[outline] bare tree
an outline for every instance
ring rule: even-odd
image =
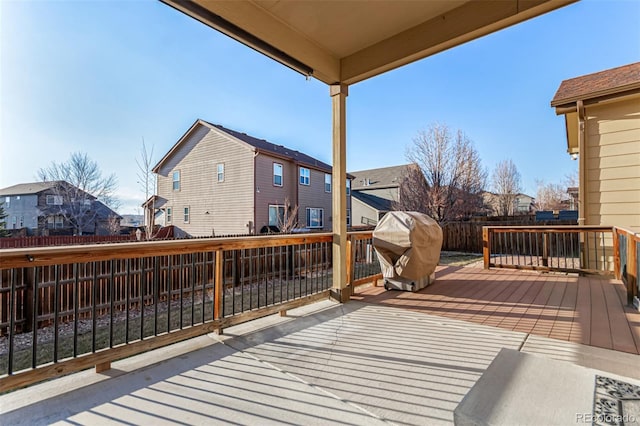
[[[536,180],[537,187],[537,191],[535,205],[537,210],[560,210],[564,208],[564,201],[568,199],[567,189],[563,184],[546,183],[542,180]]]
[[[136,164],[138,168],[137,176],[141,191],[145,194],[145,203],[150,201],[149,205],[145,207],[144,216],[144,235],[147,240],[152,239],[154,235],[155,199],[149,200],[150,196],[154,195],[156,191],[155,183],[156,184],[155,176],[152,170],[153,166],[153,146],[148,151],[144,138],[142,140],[142,146],[139,154],[139,158],[136,158]]]
[[[59,163],[53,162],[49,167],[40,169],[37,174],[42,181],[52,183],[52,190],[57,198],[49,207],[49,214],[63,216],[65,221],[71,225],[77,235],[81,235],[87,229],[95,228],[99,214],[100,206],[96,204],[96,200],[115,210],[119,204],[114,194],[117,188],[117,180],[115,174],[104,177],[97,163],[89,158],[86,153],[77,152],[72,154],[66,162]]]
[[[108,217],[107,226],[107,230],[109,233],[109,235],[119,235],[120,233],[120,217],[118,217],[118,216],[113,214]]]
[[[482,166],[480,157],[470,140],[459,129],[454,135],[446,125],[435,123],[430,126],[428,130],[419,132],[407,150],[406,158],[416,166],[408,167],[400,187],[400,196],[398,202],[393,204],[396,210],[409,210],[420,211],[429,215],[442,224],[452,220],[457,220],[469,217],[483,206],[481,195],[486,182],[486,171]]]
[[[494,170],[492,177],[493,188],[497,195],[498,201],[498,213],[503,216],[509,216],[514,214],[515,210],[515,204],[518,194],[522,191],[521,186],[521,178],[520,174],[512,160],[509,159],[499,162]]]
[[[282,216],[278,215],[278,228],[281,233],[289,233],[298,227],[298,204],[292,207],[289,199],[285,197],[284,207],[284,211]]]

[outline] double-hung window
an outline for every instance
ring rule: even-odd
[[[181,187],[180,179],[181,181],[180,171],[174,171],[172,175],[173,186],[172,187],[174,191],[179,191]]]
[[[346,195],[349,196],[351,192],[351,181],[352,180],[348,179],[346,181]]]
[[[300,167],[300,178],[299,180],[301,185],[307,185],[307,187],[310,183],[310,171],[308,168]]]
[[[171,207],[167,207],[166,210],[166,217],[167,223],[170,223],[172,220],[172,209]]]
[[[351,209],[347,208],[346,211],[346,224],[347,226],[351,226]]]
[[[276,186],[283,186],[283,168],[282,164],[277,163],[273,163],[273,185]]]
[[[47,195],[46,198],[46,204],[49,205],[62,205],[62,196],[56,195]]]
[[[184,223],[189,223],[190,221],[190,208],[188,207],[184,207]]]
[[[325,182],[324,184],[325,188],[325,192],[330,193],[331,191],[331,178],[332,178],[331,174],[325,174]]]
[[[324,224],[323,219],[323,212],[324,212],[322,208],[307,208],[306,211],[307,227],[312,228],[323,228]]]
[[[224,163],[219,163],[221,164],[217,164],[217,182],[224,182],[224,177],[225,167]]]

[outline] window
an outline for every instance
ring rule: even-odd
[[[173,182],[173,190],[176,191],[180,190],[180,171],[174,171],[172,176]]]
[[[5,203],[4,201],[5,207],[10,207],[10,202],[11,198],[8,196],[5,197]]]
[[[278,227],[285,222],[285,210],[284,206],[280,205],[269,205],[269,226],[276,226]]]
[[[325,174],[325,192],[330,193],[331,191],[331,175],[329,174]]]
[[[323,208],[307,208],[306,211],[307,227],[312,228],[323,228]]]
[[[63,216],[61,215],[57,215],[55,216],[51,216],[47,217],[47,228],[50,229],[59,229],[63,228],[64,220]]]
[[[310,183],[310,170],[306,168],[300,167],[300,184],[303,185],[309,185]]]
[[[49,205],[62,205],[62,197],[57,195],[47,195],[46,198],[46,204]]]
[[[351,183],[350,179],[347,179],[346,182],[346,195],[349,196],[351,191]]]
[[[166,219],[169,224],[172,220],[172,209],[171,207],[167,207],[166,210]]]
[[[222,162],[221,164],[217,164],[217,182],[224,182],[224,178],[225,166]]]
[[[189,223],[190,221],[190,208],[188,207],[184,207],[184,223]]]
[[[282,164],[277,163],[273,163],[273,184],[276,186],[282,186],[283,184],[283,168]]]
[[[346,224],[347,226],[351,226],[351,209],[346,208]]]

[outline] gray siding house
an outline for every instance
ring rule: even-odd
[[[353,226],[375,226],[379,220],[389,211],[393,209],[393,203],[399,201],[400,185],[408,169],[412,165],[403,165],[372,169],[350,172],[353,178]]]
[[[239,234],[256,234],[276,230],[283,222],[283,218],[298,206],[296,227],[327,231],[332,228],[331,207],[331,166],[301,152],[198,119],[157,164],[153,170],[157,177],[157,194],[145,203],[145,209],[154,212],[155,224],[163,226],[173,225],[177,235],[208,236]],[[347,203],[350,210],[350,196]]]
[[[29,235],[47,235],[51,234],[66,235],[78,233],[80,227],[83,235],[107,235],[112,233],[111,228],[118,228],[121,217],[115,212],[91,195],[79,189],[64,181],[52,181],[50,182],[36,182],[19,184],[0,189],[0,200],[7,215],[6,222],[6,229],[11,230],[26,229]],[[78,198],[70,199],[70,194],[79,194]]]

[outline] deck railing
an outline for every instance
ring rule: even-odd
[[[113,244],[0,250],[0,392],[94,366],[98,371],[108,369],[111,361],[278,312],[283,313],[287,310],[328,297],[332,282],[332,234],[297,235],[140,242]],[[348,283],[352,286],[375,280],[380,271],[371,246],[371,232],[349,233]]]
[[[584,273],[614,275],[614,255],[613,232],[612,227],[588,226],[485,226],[483,230],[483,254],[485,267],[508,268],[575,273]]]

